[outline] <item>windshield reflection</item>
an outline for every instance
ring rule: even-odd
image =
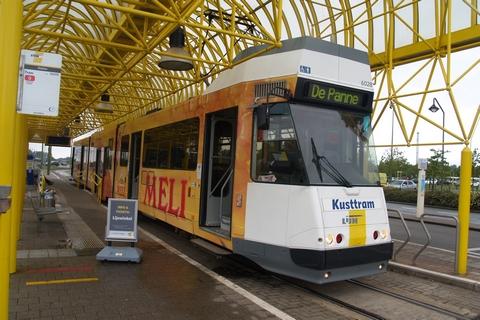
[[[302,153],[310,184],[359,185],[367,185],[378,184],[379,179],[376,159],[374,150],[368,147],[373,141],[371,126],[371,118],[369,114],[339,110],[339,108],[329,109],[299,104],[290,104],[291,111],[300,147]],[[320,175],[318,163],[309,159],[325,158],[331,166],[331,171],[337,171],[341,174],[328,174]],[[311,146],[313,140],[318,154],[314,154]]]

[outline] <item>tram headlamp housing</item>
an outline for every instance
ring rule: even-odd
[[[387,231],[385,230],[381,230],[380,232],[380,236],[383,240],[384,239],[387,237]]]
[[[3,213],[5,213],[10,209],[11,205],[11,199],[9,198],[11,190],[11,186],[0,186],[0,214]]]
[[[333,236],[332,234],[328,234],[326,238],[326,241],[328,245],[331,245],[332,244],[334,239],[333,240]]]

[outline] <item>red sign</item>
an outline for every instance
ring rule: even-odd
[[[148,206],[156,208],[160,210],[178,217],[185,218],[185,205],[187,186],[188,181],[184,178],[177,183],[175,178],[169,178],[166,176],[157,177],[152,171],[146,174],[146,188],[143,203]],[[176,188],[180,188],[180,203],[175,204],[173,199],[174,193]]]
[[[35,75],[31,75],[27,74],[26,76],[25,74],[25,80],[27,81],[31,81],[31,82],[35,81]]]

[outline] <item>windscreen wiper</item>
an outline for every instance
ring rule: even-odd
[[[348,187],[352,187],[352,184],[335,168],[325,156],[319,156],[317,152],[315,144],[313,138],[311,138],[311,143],[312,147],[313,157],[312,161],[315,165],[320,178],[321,182],[323,182],[322,173],[322,166],[320,160],[324,162],[327,165],[324,167],[325,171],[330,178],[338,184]]]
[[[313,138],[311,138],[311,143],[313,156],[312,161],[315,165],[316,168],[321,182],[323,182],[322,171],[322,169],[320,161],[320,157],[317,152],[315,144]]]
[[[324,161],[327,165],[328,168],[333,172],[337,179],[334,179],[330,173],[329,171],[326,171],[327,174],[338,183],[347,187],[352,187],[352,184],[335,168],[329,161],[325,156],[320,156],[319,159]]]

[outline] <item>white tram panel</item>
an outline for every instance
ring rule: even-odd
[[[220,90],[239,83],[258,80],[288,76],[297,76],[322,81],[373,92],[370,67],[368,64],[345,58],[335,55],[308,49],[295,49],[295,43],[289,44],[287,41],[284,48],[276,49],[242,63],[236,66],[232,69],[226,70],[220,74],[218,78],[206,89],[206,94]],[[314,40],[318,43],[320,40]]]
[[[383,194],[380,188],[371,188],[367,187],[357,188],[358,195],[352,196],[347,195],[352,192],[344,187],[328,187],[279,185],[263,183],[249,183],[247,189],[247,196],[245,226],[245,240],[291,248],[323,250],[331,250],[349,247],[350,227],[342,222],[342,219],[348,217],[348,210],[333,209],[332,200],[347,201],[353,200],[370,203],[374,202],[374,208],[365,208],[366,226],[366,235],[365,246],[391,242],[390,232]],[[325,239],[329,233],[334,237],[340,232],[344,237],[343,241],[338,245],[334,240],[332,244],[326,244],[325,240],[321,241],[317,239]],[[372,238],[375,231],[387,233],[384,239],[379,236],[376,240]]]
[[[245,229],[245,240],[253,241],[261,243],[291,248],[299,248],[323,250],[325,245],[317,240],[324,237],[324,233],[320,204],[316,195],[315,187],[262,183],[248,183],[247,191]]]
[[[349,210],[355,210],[360,209],[365,211],[366,236],[365,245],[372,245],[391,242],[387,211],[385,205],[385,201],[382,189],[377,187],[346,188],[344,187],[317,187],[318,196],[322,201],[322,213],[325,229],[325,233],[334,235],[341,233],[346,237],[339,245],[335,241],[330,245],[326,245],[326,250],[342,248],[348,247],[350,229],[348,225],[343,224],[342,219],[348,217]],[[351,204],[350,200],[355,200],[362,203],[356,207],[341,209],[342,203],[347,202]],[[372,238],[374,231],[385,231],[386,236],[383,240],[380,236],[376,240]],[[335,204],[332,202],[339,200]]]

